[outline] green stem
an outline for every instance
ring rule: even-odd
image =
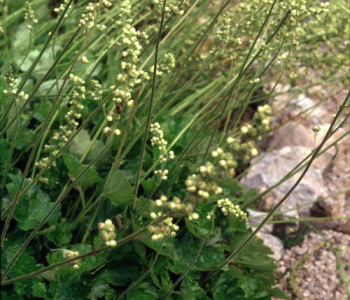
[[[163,27],[164,19],[165,14],[166,0],[163,0],[162,14],[159,29],[156,45],[153,72],[153,78],[151,92],[151,96],[149,105],[149,109],[146,122],[146,128],[144,138],[142,144],[139,163],[136,177],[136,181],[134,191],[134,207],[136,206],[137,198],[137,191],[138,193],[140,175],[142,170],[143,161],[146,149],[146,145],[148,137],[151,120],[153,109],[153,105],[155,90],[157,71],[158,56],[160,40],[161,40],[161,35]]]
[[[147,231],[147,226],[131,234],[124,238],[117,241],[117,246],[113,247],[107,246],[97,250],[93,250],[87,253],[71,258],[65,260],[49,266],[34,272],[8,280],[4,280],[5,276],[4,275],[1,282],[1,286],[9,285],[10,284],[28,279],[39,276],[39,275],[63,265],[79,260],[86,258],[90,256],[95,256],[98,254],[108,250],[114,249],[132,240]],[[165,216],[160,218],[159,218],[150,223],[150,225],[155,225],[170,216]]]
[[[165,236],[162,241],[158,250],[155,257],[149,267],[147,271],[145,272],[132,284],[117,298],[117,300],[121,300],[124,296],[142,282],[142,281],[152,270],[154,266],[157,261],[166,238]]]
[[[290,195],[292,193],[302,180],[311,166],[312,163],[316,158],[318,154],[324,145],[326,141],[332,134],[332,130],[335,124],[341,113],[344,109],[349,98],[350,92],[349,92],[339,109],[328,130],[326,135],[320,145],[314,150],[311,158],[307,164],[304,170],[293,186],[290,189],[278,203],[274,207],[268,214],[265,218],[248,238],[234,251],[213,271],[209,273],[209,274],[203,281],[203,282],[208,280],[231,260],[235,258],[247,245],[264,225],[269,219],[273,214],[283,203]]]
[[[36,66],[39,62],[50,42],[53,37],[58,29],[65,18],[64,17],[67,11],[74,0],[69,0],[69,1],[66,5],[64,10],[58,19],[58,20],[55,26],[51,32],[51,36],[50,34],[49,37],[46,41],[38,56],[36,58],[29,69],[25,74],[24,77],[20,83],[18,87],[18,89],[17,93],[15,97],[15,99],[22,90],[25,84],[34,70]],[[8,113],[11,107],[12,106],[10,106],[5,114],[6,117]]]
[[[165,300],[170,294],[181,282],[187,275],[189,271],[190,271],[194,264],[198,259],[201,252],[213,229],[214,227],[215,221],[214,212],[212,218],[211,226],[208,232],[205,237],[202,241],[196,254],[186,269],[180,276],[172,286],[167,292],[161,299],[161,300]]]

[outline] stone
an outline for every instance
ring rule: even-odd
[[[279,181],[293,169],[300,161],[300,157],[295,157],[296,161],[285,157],[285,149],[280,149],[267,154],[262,154],[252,161],[252,166],[248,173],[241,180],[242,185],[249,189],[257,189],[259,193],[270,187]],[[293,218],[310,216],[309,210],[312,204],[306,204],[313,201],[328,194],[325,188],[321,170],[310,168],[301,182],[292,193],[285,201],[279,209],[282,210],[294,209],[294,211],[289,212],[289,216]],[[300,175],[300,172],[294,176],[275,188],[261,199],[258,204],[262,210],[268,211],[272,209],[284,196],[294,184]],[[292,149],[287,152],[292,153]]]
[[[329,114],[322,104],[323,103],[319,100],[314,100],[309,98],[305,95],[304,94],[300,94],[297,99],[293,101],[300,112],[298,110],[297,113],[299,113],[302,111],[308,114],[307,118],[303,123],[303,124],[312,126],[313,125],[317,125],[322,124],[325,120],[330,121],[330,117]]]
[[[273,149],[280,149],[286,147],[302,146],[310,149],[310,152],[314,148],[315,144],[314,143],[314,134],[311,127],[307,127],[301,124],[299,124],[293,121],[291,121],[274,131],[272,139],[269,146]]]
[[[350,278],[350,269],[346,267],[340,270],[340,266],[337,262],[337,259],[341,259],[344,266],[350,265],[350,235],[328,230],[323,230],[320,234],[313,232],[308,233],[304,238],[300,245],[293,246],[291,249],[285,250],[281,260],[277,262],[278,282],[277,286],[290,295],[292,299],[303,299],[298,295],[304,295],[309,300],[328,300],[332,299],[341,300],[348,300],[347,287],[342,278]],[[291,276],[295,277],[292,283]],[[272,298],[276,300],[279,298]],[[339,256],[336,257],[335,253]]]
[[[315,203],[311,209],[311,215],[317,217],[334,217],[342,219],[319,222],[314,222],[314,226],[319,229],[330,229],[350,233],[350,134],[340,142],[339,141],[337,155],[323,173],[324,180],[330,195],[325,199],[317,203]]]
[[[279,150],[278,153],[280,156],[290,160],[298,161],[299,160],[300,161],[307,157],[311,152],[312,151],[308,148],[303,146],[294,146],[290,147],[284,147]],[[322,173],[330,164],[331,164],[332,160],[336,153],[336,152],[335,148],[330,148],[329,150],[324,153],[314,160],[312,164],[312,168],[321,170]]]
[[[254,230],[258,225],[259,224],[264,220],[267,215],[267,213],[250,209],[247,209],[249,216],[248,226]],[[268,224],[266,223],[260,230],[260,232],[267,233],[271,233],[273,229],[273,225],[272,224]]]
[[[284,248],[283,243],[280,239],[273,235],[268,233],[259,232],[258,231],[257,236],[262,239],[263,243],[272,250],[273,254],[270,255],[270,257],[277,261],[281,260],[282,256],[284,252]]]

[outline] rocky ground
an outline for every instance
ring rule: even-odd
[[[323,300],[350,300],[350,133],[350,121],[342,128],[326,142],[326,147],[341,137],[344,136],[336,145],[329,148],[323,155],[316,159],[302,181],[279,209],[279,214],[274,217],[274,221],[282,221],[300,219],[323,218],[313,222],[291,222],[265,225],[259,235],[274,252],[273,256],[278,266],[278,284],[292,299]],[[248,188],[254,188],[260,193],[279,181],[304,159],[323,139],[332,121],[331,115],[337,112],[337,106],[347,97],[345,92],[339,93],[328,99],[320,87],[315,87],[307,93],[295,99],[293,92],[283,94],[275,99],[274,110],[278,112],[273,124],[278,128],[261,147],[262,152],[253,162],[252,167],[240,182]],[[300,172],[265,195],[250,213],[252,227],[259,223],[270,209],[276,205],[297,180],[301,173]],[[278,85],[279,91],[289,91],[291,87]],[[318,126],[320,130],[315,137],[312,126]]]

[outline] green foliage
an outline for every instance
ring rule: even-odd
[[[32,299],[59,300],[144,300],[167,299],[184,300],[269,299],[273,296],[288,299],[281,291],[273,288],[275,267],[270,251],[247,227],[245,213],[241,208],[252,199],[256,191],[244,189],[238,182],[249,168],[251,158],[258,154],[256,143],[275,128],[270,128],[273,112],[267,103],[281,93],[270,88],[279,82],[290,85],[295,97],[317,84],[325,85],[331,90],[342,89],[346,86],[349,43],[343,40],[349,30],[343,2],[326,4],[317,0],[245,1],[233,6],[229,1],[219,5],[209,0],[167,1],[164,12],[161,1],[64,1],[32,0],[8,1],[1,1],[0,40],[0,96],[2,105],[0,115],[0,162],[2,242],[1,267],[2,298],[7,300]],[[230,212],[219,206],[221,198],[231,207]]]
[[[87,168],[87,166],[82,164],[81,164],[77,161],[71,156],[67,154],[63,154],[63,158],[66,165],[68,169],[72,176],[72,180],[74,180],[76,176],[80,174],[83,170]],[[82,187],[92,185],[96,183],[102,182],[102,178],[98,176],[98,173],[93,169],[88,169],[86,173],[81,177],[78,179],[77,184]]]
[[[48,211],[52,208],[53,204],[50,200],[49,195],[36,186],[32,186],[21,200],[14,214],[14,218],[18,223],[18,228],[25,231],[32,229],[41,221]],[[14,175],[10,174],[9,176],[12,181],[6,185],[10,197],[14,198],[22,177],[21,175]],[[61,215],[58,209],[54,214],[50,216],[49,221],[57,219]],[[26,179],[23,186],[29,185],[30,181]]]
[[[127,205],[131,203],[134,198],[133,191],[131,186],[125,178],[122,172],[118,170],[114,170],[116,171],[111,172],[109,177],[107,178],[106,183],[104,189],[104,195],[110,200],[112,204],[119,205]]]

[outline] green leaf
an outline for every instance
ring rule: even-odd
[[[68,230],[70,223],[65,219],[61,219],[61,223],[55,223],[56,228],[54,231],[50,232],[45,236],[51,241],[58,247],[63,247],[69,245],[70,242],[73,236],[72,232]]]
[[[103,271],[98,274],[99,278],[104,280],[106,282],[115,286],[125,286],[129,283],[131,282],[133,276],[136,276],[135,272],[137,271],[137,267],[132,265],[127,265],[127,266],[114,263],[110,263]]]
[[[8,158],[10,151],[10,145],[6,140],[2,139],[0,139],[0,162],[3,166],[4,164]],[[0,173],[1,175],[4,171],[4,168],[2,166]]]
[[[145,217],[149,217],[151,212],[155,211],[155,209],[159,209],[159,207],[156,207],[156,206],[153,200],[150,200],[150,198],[147,202],[147,199],[143,197],[140,197],[137,199],[136,210],[137,211],[142,208],[141,215]]]
[[[105,187],[103,194],[114,204],[119,205],[128,205],[134,200],[133,189],[132,187],[125,178],[123,174],[120,170],[112,170],[108,177],[106,182]]]
[[[40,269],[40,265],[37,265],[35,259],[30,255],[26,252],[24,252],[19,258],[12,269],[13,270],[9,273],[11,274],[11,278],[18,277],[36,271]]]
[[[95,300],[97,300],[104,297],[108,290],[110,290],[110,288],[108,284],[104,283],[99,283],[99,282],[95,284],[92,287],[90,294],[88,295],[88,299]]]
[[[37,65],[35,69],[36,71],[32,73],[34,77],[38,78],[44,75],[45,75],[46,71],[51,67],[54,61],[53,52],[52,54],[52,49],[46,49]],[[33,49],[35,50],[30,51],[28,55],[25,60],[21,66],[21,71],[25,72],[28,71],[31,66],[39,54],[41,52],[37,49]],[[23,57],[21,57],[16,60],[16,63],[19,67],[19,65],[22,61]],[[26,39],[27,42],[27,38],[25,38],[25,34],[24,32],[17,38]],[[16,39],[17,46],[17,44],[22,46],[21,43],[23,44],[23,40],[20,40]],[[60,46],[56,45],[55,46],[55,51],[59,50]],[[26,27],[26,26],[21,30],[25,30],[28,31]]]
[[[144,194],[149,195],[147,194],[151,194],[152,190],[153,191],[157,184],[157,182],[155,178],[153,178],[149,180],[145,180],[141,182],[141,186],[142,186],[144,190]]]
[[[10,277],[13,278],[25,275],[38,270],[39,269],[43,267],[41,264],[37,264],[34,258],[26,252],[23,252],[15,264],[10,273]],[[32,288],[33,284],[39,280],[38,278],[33,278],[25,280],[14,283],[14,290],[17,294],[22,295],[24,295],[30,292]]]
[[[78,273],[73,271],[71,272],[65,272],[57,273],[56,279],[50,283],[50,291],[53,296],[53,300],[66,300],[70,299],[79,300],[83,300],[87,299],[88,294],[89,290],[88,286],[82,281]]]
[[[211,299],[207,297],[205,292],[199,285],[197,281],[191,281],[185,280],[182,285],[181,288],[180,293],[182,297],[183,300],[209,300]]]
[[[90,147],[91,141],[90,135],[89,134],[87,130],[81,130],[75,137],[72,141],[68,148],[68,152],[72,155],[78,159],[79,159],[85,154],[86,150]],[[97,156],[104,150],[105,146],[103,142],[99,140],[95,140],[93,145],[87,154],[85,160],[83,161],[89,162],[95,158]],[[101,156],[99,161],[106,161],[109,156],[110,151],[108,150]]]
[[[4,291],[1,291],[1,299],[4,300],[22,300],[24,299],[20,296],[16,294],[10,295],[10,296],[5,293]]]
[[[79,270],[76,270],[68,269],[68,271],[73,272],[77,274],[89,271],[95,267],[100,261],[103,258],[100,256],[90,256],[86,258],[85,258],[79,262]],[[52,249],[55,250],[47,254],[46,259],[50,265],[60,262],[66,259],[64,251],[61,250],[63,249]],[[76,244],[72,246],[65,248],[65,249],[73,251],[78,251],[80,255],[87,253],[92,251],[92,247],[91,245],[83,244]]]
[[[69,153],[76,157],[80,159],[84,154],[86,150],[89,146],[91,141],[90,136],[87,130],[81,130],[74,138],[70,144],[70,146],[68,148]]]
[[[251,241],[240,254],[239,253],[234,261],[235,263],[251,268],[261,270],[272,271],[276,269],[273,259],[267,255],[272,254],[271,249],[264,245],[262,240],[254,236]],[[249,231],[243,234],[239,233],[234,238],[230,240],[233,250],[240,246],[242,242],[246,240],[246,238],[250,235]]]
[[[19,222],[18,227],[24,231],[35,228],[36,226],[44,217],[52,207],[54,203],[50,201],[49,195],[45,193],[34,184],[20,200],[16,210],[14,214],[14,219]],[[16,193],[20,183],[21,176],[16,176],[9,173],[9,176],[12,182],[6,185],[6,187],[11,197]],[[56,219],[60,216],[60,210],[58,209],[50,216],[48,221],[52,221]],[[25,179],[24,187],[29,184],[29,180]]]
[[[171,271],[177,274],[184,272],[195,256],[196,256],[200,246],[201,242],[200,240],[189,237],[184,237],[181,241],[175,243],[176,247],[176,251],[173,266],[169,267]],[[222,252],[212,247],[204,246],[198,258],[192,267],[192,270],[199,271],[207,271],[214,270],[225,258]]]
[[[46,298],[47,294],[47,291],[45,283],[41,282],[35,282],[33,285],[32,289],[33,291],[33,295],[40,298]]]
[[[87,165],[82,164],[77,161],[71,156],[67,154],[63,154],[63,158],[66,165],[69,171],[74,178],[78,176],[86,167]],[[102,181],[102,178],[98,176],[98,173],[91,167],[77,182],[78,185],[83,187],[84,186],[88,186]]]
[[[52,106],[52,103],[48,101],[44,101],[43,103],[38,103],[35,107],[37,111],[34,113],[33,117],[40,122],[43,123],[45,119],[48,114],[48,113]]]
[[[127,293],[127,300],[153,300],[158,298],[158,294],[153,291],[149,290],[147,290],[134,289]]]
[[[186,218],[185,220],[187,228],[192,234],[200,239],[204,238],[210,230],[212,221],[207,219],[208,214],[212,211],[213,207],[213,204],[207,203],[203,201],[204,202],[202,202],[196,206],[195,212],[199,214],[199,218],[195,221],[191,221]],[[214,231],[216,231],[219,235],[220,237],[221,229],[219,228],[215,228]]]
[[[277,288],[269,289],[268,287],[267,290],[272,297],[280,299],[292,300],[288,295],[281,290]]]
[[[43,82],[42,84],[41,84],[36,94],[36,95],[40,95],[43,96],[48,94],[49,91],[51,95],[57,93],[58,91],[61,87],[64,81],[65,80],[57,80],[57,81],[54,79]],[[57,87],[58,85],[58,89],[57,91]],[[44,103],[48,103],[50,102],[46,102]]]
[[[171,258],[173,259],[175,254],[175,248],[174,239],[168,238],[163,242],[163,245],[160,251],[160,254]],[[153,250],[158,251],[162,242],[161,240],[157,240],[155,241],[150,238],[148,233],[146,234],[148,235],[141,239],[142,242]]]

